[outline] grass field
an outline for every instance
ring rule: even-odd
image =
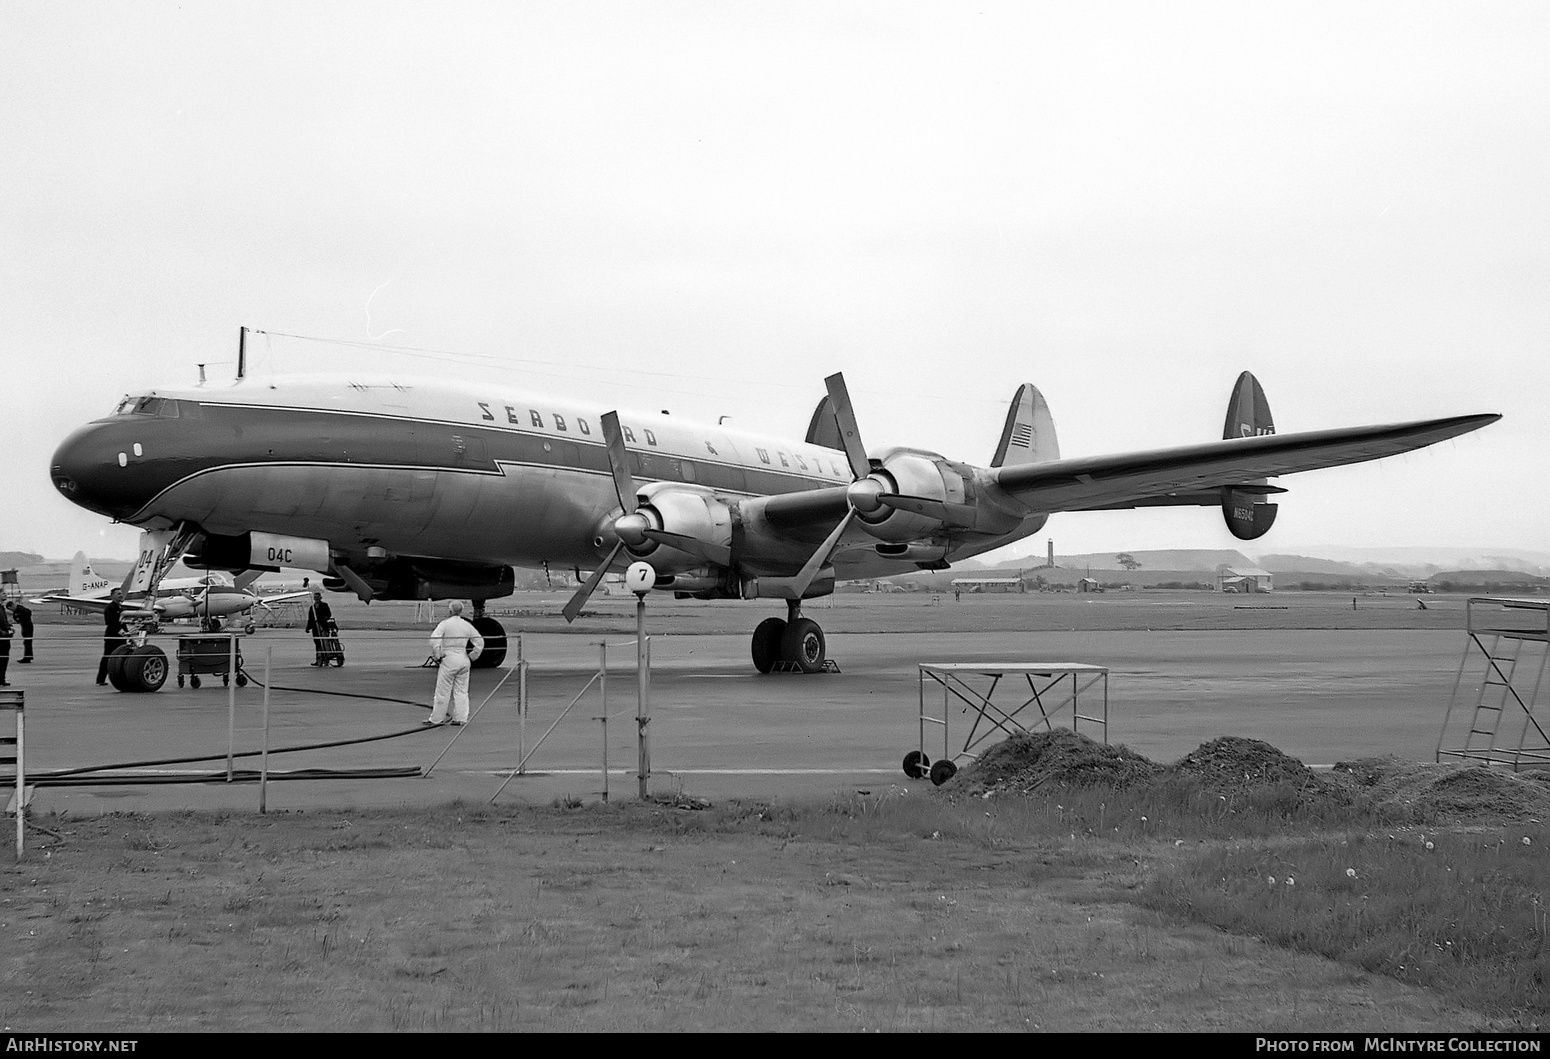
[[[1064,1030],[1409,1031],[1536,1030],[1546,1020],[1544,939],[1550,878],[1543,813],[1528,804],[1398,808],[1363,796],[1312,805],[1277,788],[1227,796],[1171,782],[1127,787],[1039,785],[984,797],[962,785],[888,784],[846,795],[721,803],[698,811],[666,804],[501,806],[453,803],[421,810],[41,814],[21,862],[0,853],[0,1026],[15,1031],[296,1030]],[[1127,597],[839,598],[812,611],[832,631],[966,629],[1462,628],[1463,599],[1356,598],[1307,593],[1235,600],[1206,593],[1146,593]],[[726,631],[731,607],[666,604],[656,610],[667,632]],[[414,626],[412,608],[357,608],[341,618]],[[628,601],[605,600],[582,631],[629,624]],[[545,599],[515,601],[524,629],[556,624]]]
[[[955,799],[896,786],[820,805],[731,804],[703,811],[644,805],[500,809],[458,803],[427,811],[124,815],[43,819],[25,861],[0,873],[0,937],[6,938],[0,1024],[13,1031],[292,1030],[1026,1030],[1447,1031],[1537,1028],[1544,1015],[1544,828],[1538,824],[1433,832],[1354,816],[1321,833],[1279,813],[1183,811],[1177,796],[1088,791],[1071,798]]]

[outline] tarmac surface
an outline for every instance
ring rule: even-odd
[[[1464,646],[1462,623],[1452,628],[1169,629],[837,632],[821,612],[841,674],[756,674],[749,661],[749,610],[739,608],[732,632],[655,635],[652,644],[651,792],[722,800],[820,796],[910,783],[901,770],[902,755],[920,745],[920,662],[1081,662],[1108,667],[1108,737],[1160,762],[1172,761],[1212,738],[1230,734],[1263,740],[1313,766],[1384,754],[1431,761]],[[268,682],[269,810],[437,804],[455,799],[508,801],[546,804],[561,798],[595,799],[603,793],[603,704],[594,677],[603,633],[522,633],[529,694],[528,716],[519,717],[515,668],[475,671],[470,691],[475,714],[467,727],[423,728],[435,680],[422,629],[345,631],[345,667],[313,669],[311,639],[292,629],[266,629],[238,638],[250,684],[230,692],[219,676],[205,676],[201,689],[179,688],[173,676],[158,694],[127,694],[92,683],[102,639],[91,625],[41,626],[36,664],[10,666],[11,684],[26,691],[26,764],[29,774],[116,764],[113,783],[37,788],[33,812],[257,808],[259,784],[224,781],[229,741],[237,771],[258,771]],[[613,801],[638,797],[635,648],[625,633],[609,632],[607,696],[608,794]],[[409,771],[408,777],[279,779],[283,772],[366,770]],[[954,699],[948,712],[950,749],[959,750],[973,715]],[[1101,686],[1082,694],[1082,714],[1102,714]],[[1029,696],[1003,683],[996,700],[1014,707]],[[942,688],[926,684],[927,707],[942,717]],[[932,758],[941,757],[942,731],[932,725],[925,745]],[[284,753],[281,748],[364,739],[371,741]],[[176,635],[155,638],[176,664]],[[176,782],[216,772],[219,782]],[[1084,721],[1079,730],[1098,739],[1103,731]],[[526,773],[506,781],[526,753]],[[1053,723],[1070,725],[1069,710]]]

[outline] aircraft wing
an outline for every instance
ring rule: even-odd
[[[91,611],[102,614],[111,600],[107,597],[85,597],[71,596],[67,594],[58,593],[28,600],[34,604],[64,604],[78,609]]]
[[[310,598],[313,593],[309,590],[299,591],[269,595],[254,593],[258,603],[266,605]]]
[[[1478,414],[1430,420],[1232,439],[1196,445],[1109,456],[1065,459],[1003,467],[992,472],[994,482],[1034,513],[1188,504],[1213,505],[1222,503],[1221,487],[1240,485],[1252,487],[1267,477],[1368,461],[1407,452],[1484,427],[1500,418],[1499,414]]]

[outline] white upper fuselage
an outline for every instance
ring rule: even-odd
[[[113,416],[84,427],[62,445],[55,464],[76,488],[75,502],[128,522],[159,529],[188,520],[217,535],[256,531],[327,540],[334,548],[518,565],[592,566],[605,548],[597,540],[619,507],[600,424],[603,406],[500,384],[316,375],[249,379],[233,384],[155,390],[127,399]],[[637,486],[660,482],[707,490],[726,500],[848,485],[853,478],[843,451],[654,413],[625,411],[619,417]],[[838,577],[866,577],[914,569],[913,563],[878,557],[863,532],[851,531],[859,545],[835,553]],[[971,554],[1024,535],[1020,532],[989,539],[960,539],[956,554]]]

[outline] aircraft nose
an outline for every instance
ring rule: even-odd
[[[120,445],[113,424],[89,424],[71,433],[56,449],[50,464],[50,477],[56,489],[72,503],[114,518],[121,518],[136,512],[144,501],[136,487],[137,476],[130,472],[130,449]]]

